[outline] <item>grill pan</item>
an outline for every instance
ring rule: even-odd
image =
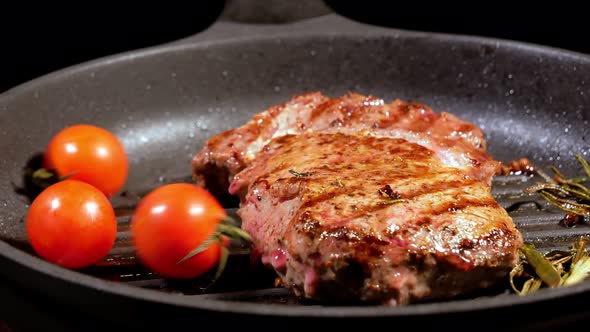
[[[583,174],[573,154],[589,157],[588,130],[590,91],[586,83],[590,69],[590,56],[558,49],[498,39],[397,30],[353,22],[335,14],[279,25],[259,25],[221,21],[198,35],[159,46],[108,57],[55,72],[0,94],[0,179],[3,185],[0,194],[0,311],[14,326],[60,330],[85,330],[167,328],[216,323],[228,328],[252,327],[267,330],[284,327],[307,328],[326,322],[331,328],[407,324],[420,328],[472,328],[483,323],[506,330],[537,331],[566,327],[583,322],[590,312],[586,302],[590,294],[590,282],[562,289],[548,289],[522,298],[508,291],[508,284],[473,296],[400,307],[330,305],[299,301],[285,290],[274,287],[274,273],[250,262],[246,248],[233,247],[229,268],[216,286],[204,290],[205,280],[175,282],[159,278],[137,264],[130,243],[128,228],[129,216],[139,197],[156,186],[171,182],[190,182],[190,160],[206,139],[226,129],[240,125],[256,113],[298,94],[318,90],[335,97],[351,91],[378,96],[389,102],[395,98],[424,102],[437,112],[448,111],[481,126],[488,140],[489,154],[504,162],[526,157],[540,169],[553,165],[570,175]],[[23,223],[30,200],[19,191],[23,186],[23,168],[34,161],[52,135],[65,126],[83,121],[108,128],[121,138],[130,156],[130,176],[123,194],[112,199],[118,213],[119,231],[116,245],[107,258],[95,267],[77,271],[63,269],[35,257],[27,243]],[[495,198],[509,211],[525,238],[542,250],[565,248],[580,235],[590,234],[590,226],[583,224],[567,228],[558,223],[564,214],[533,196],[523,195],[522,189],[538,180],[525,174],[495,177],[492,188]],[[230,213],[236,213],[236,201],[223,201]]]

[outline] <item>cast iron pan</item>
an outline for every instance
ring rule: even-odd
[[[272,288],[273,274],[249,263],[242,249],[236,247],[225,278],[216,288],[203,290],[199,281],[177,283],[161,279],[143,270],[134,260],[126,227],[129,211],[139,195],[165,182],[190,181],[190,159],[208,137],[243,123],[255,113],[303,92],[318,90],[335,97],[350,91],[379,96],[388,101],[399,98],[427,103],[437,112],[450,111],[481,126],[488,137],[490,154],[504,162],[525,157],[541,168],[556,165],[566,174],[579,175],[582,171],[572,154],[588,155],[590,89],[587,84],[590,71],[590,56],[526,44],[484,38],[402,31],[359,24],[331,14],[317,18],[281,25],[258,25],[221,22],[199,35],[165,45],[106,58],[59,71],[13,89],[0,96],[0,174],[1,188],[0,240],[0,312],[22,326],[31,327],[37,322],[53,329],[164,328],[183,326],[198,328],[210,323],[227,328],[277,329],[287,327],[308,328],[325,321],[334,329],[349,326],[400,326],[472,329],[480,326],[526,330],[547,330],[568,326],[590,314],[586,301],[590,294],[590,282],[564,289],[545,290],[523,298],[509,292],[506,288],[450,301],[423,303],[397,308],[374,306],[344,306],[299,302],[282,289]],[[131,170],[124,196],[113,198],[120,212],[120,238],[111,255],[95,268],[78,271],[62,269],[38,258],[27,249],[23,219],[26,215],[29,200],[21,193],[23,168],[36,153],[40,153],[52,135],[65,126],[82,122],[108,127],[122,139],[130,156]],[[496,177],[492,188],[495,196],[510,212],[527,239],[542,249],[563,248],[579,236],[590,233],[586,223],[567,229],[558,223],[563,214],[533,197],[522,195],[522,189],[536,180],[526,176]]]

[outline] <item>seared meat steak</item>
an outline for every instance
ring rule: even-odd
[[[426,105],[396,100],[389,104],[378,98],[351,93],[338,98],[330,98],[316,92],[297,96],[282,105],[274,106],[255,116],[247,124],[211,138],[193,160],[194,175],[196,183],[206,187],[217,195],[224,194],[234,175],[247,166],[255,159],[260,150],[274,138],[289,134],[299,134],[309,132],[334,132],[400,138],[416,143],[431,149],[446,166],[461,168],[471,176],[489,184],[500,164],[486,153],[486,142],[480,129],[469,122],[464,121],[449,113],[436,114]]]
[[[316,299],[376,301],[403,304],[418,300],[453,296],[491,285],[504,278],[517,261],[522,238],[506,211],[497,204],[490,193],[490,187],[459,169],[445,166],[431,150],[405,140],[355,135],[313,133],[282,136],[272,141],[248,168],[237,174],[229,189],[243,198],[239,213],[245,230],[251,234],[264,262],[274,267],[288,287],[292,287],[299,295]]]
[[[255,254],[259,254],[263,262],[274,268],[287,286],[301,296],[321,300],[365,301],[401,305],[423,300],[450,297],[492,285],[503,279],[518,260],[518,249],[524,241],[507,212],[499,206],[490,193],[491,179],[499,164],[485,152],[485,139],[477,127],[450,114],[435,115],[427,106],[397,101],[387,105],[378,99],[352,94],[334,100],[316,93],[297,97],[285,104],[265,111],[243,126],[213,137],[192,161],[196,182],[211,189],[217,187],[239,197],[242,226],[253,237]],[[219,176],[211,178],[216,171]]]

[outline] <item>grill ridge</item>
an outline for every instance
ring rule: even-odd
[[[136,196],[127,194],[116,198],[113,203],[116,211],[119,230],[115,246],[104,260],[85,272],[105,279],[114,280],[132,286],[158,290],[171,293],[178,293],[205,299],[249,301],[258,303],[297,304],[306,304],[296,298],[285,289],[274,287],[275,273],[258,264],[254,266],[249,258],[249,250],[239,243],[233,245],[230,249],[231,254],[227,269],[216,285],[207,288],[210,273],[195,280],[183,281],[166,280],[142,267],[135,254],[129,229],[131,214],[141,195]],[[537,176],[521,175],[503,175],[494,177],[492,184],[492,194],[499,204],[509,212],[517,226],[522,232],[526,241],[533,243],[542,252],[557,249],[565,249],[579,237],[590,234],[590,226],[584,223],[569,228],[559,223],[565,214],[534,194],[525,194],[523,190],[541,179]],[[238,220],[236,207],[227,207],[226,212]]]

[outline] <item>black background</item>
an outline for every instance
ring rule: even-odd
[[[138,6],[129,5],[124,1],[118,4],[106,2],[88,1],[62,3],[51,1],[47,3],[22,2],[0,10],[0,31],[2,35],[0,47],[0,91],[1,91],[49,72],[99,57],[167,42],[194,34],[208,27],[218,16],[224,5],[224,1],[212,0],[201,0],[185,3],[178,1],[144,1]]]
[[[0,92],[46,73],[98,57],[155,45],[198,33],[220,18],[223,9],[231,6],[235,17],[247,17],[249,21],[280,22],[290,15],[300,18],[322,14],[330,10],[363,22],[405,29],[478,35],[524,41],[567,49],[590,54],[590,39],[586,37],[590,29],[586,22],[585,11],[578,5],[562,3],[482,2],[455,3],[445,2],[406,2],[366,0],[361,1],[323,0],[292,1],[286,0],[202,0],[190,2],[171,1],[159,2],[144,1],[139,5],[130,5],[125,8],[121,3],[97,2],[55,3],[45,4],[25,1],[2,9],[0,13],[0,32],[2,36],[0,47]]]

